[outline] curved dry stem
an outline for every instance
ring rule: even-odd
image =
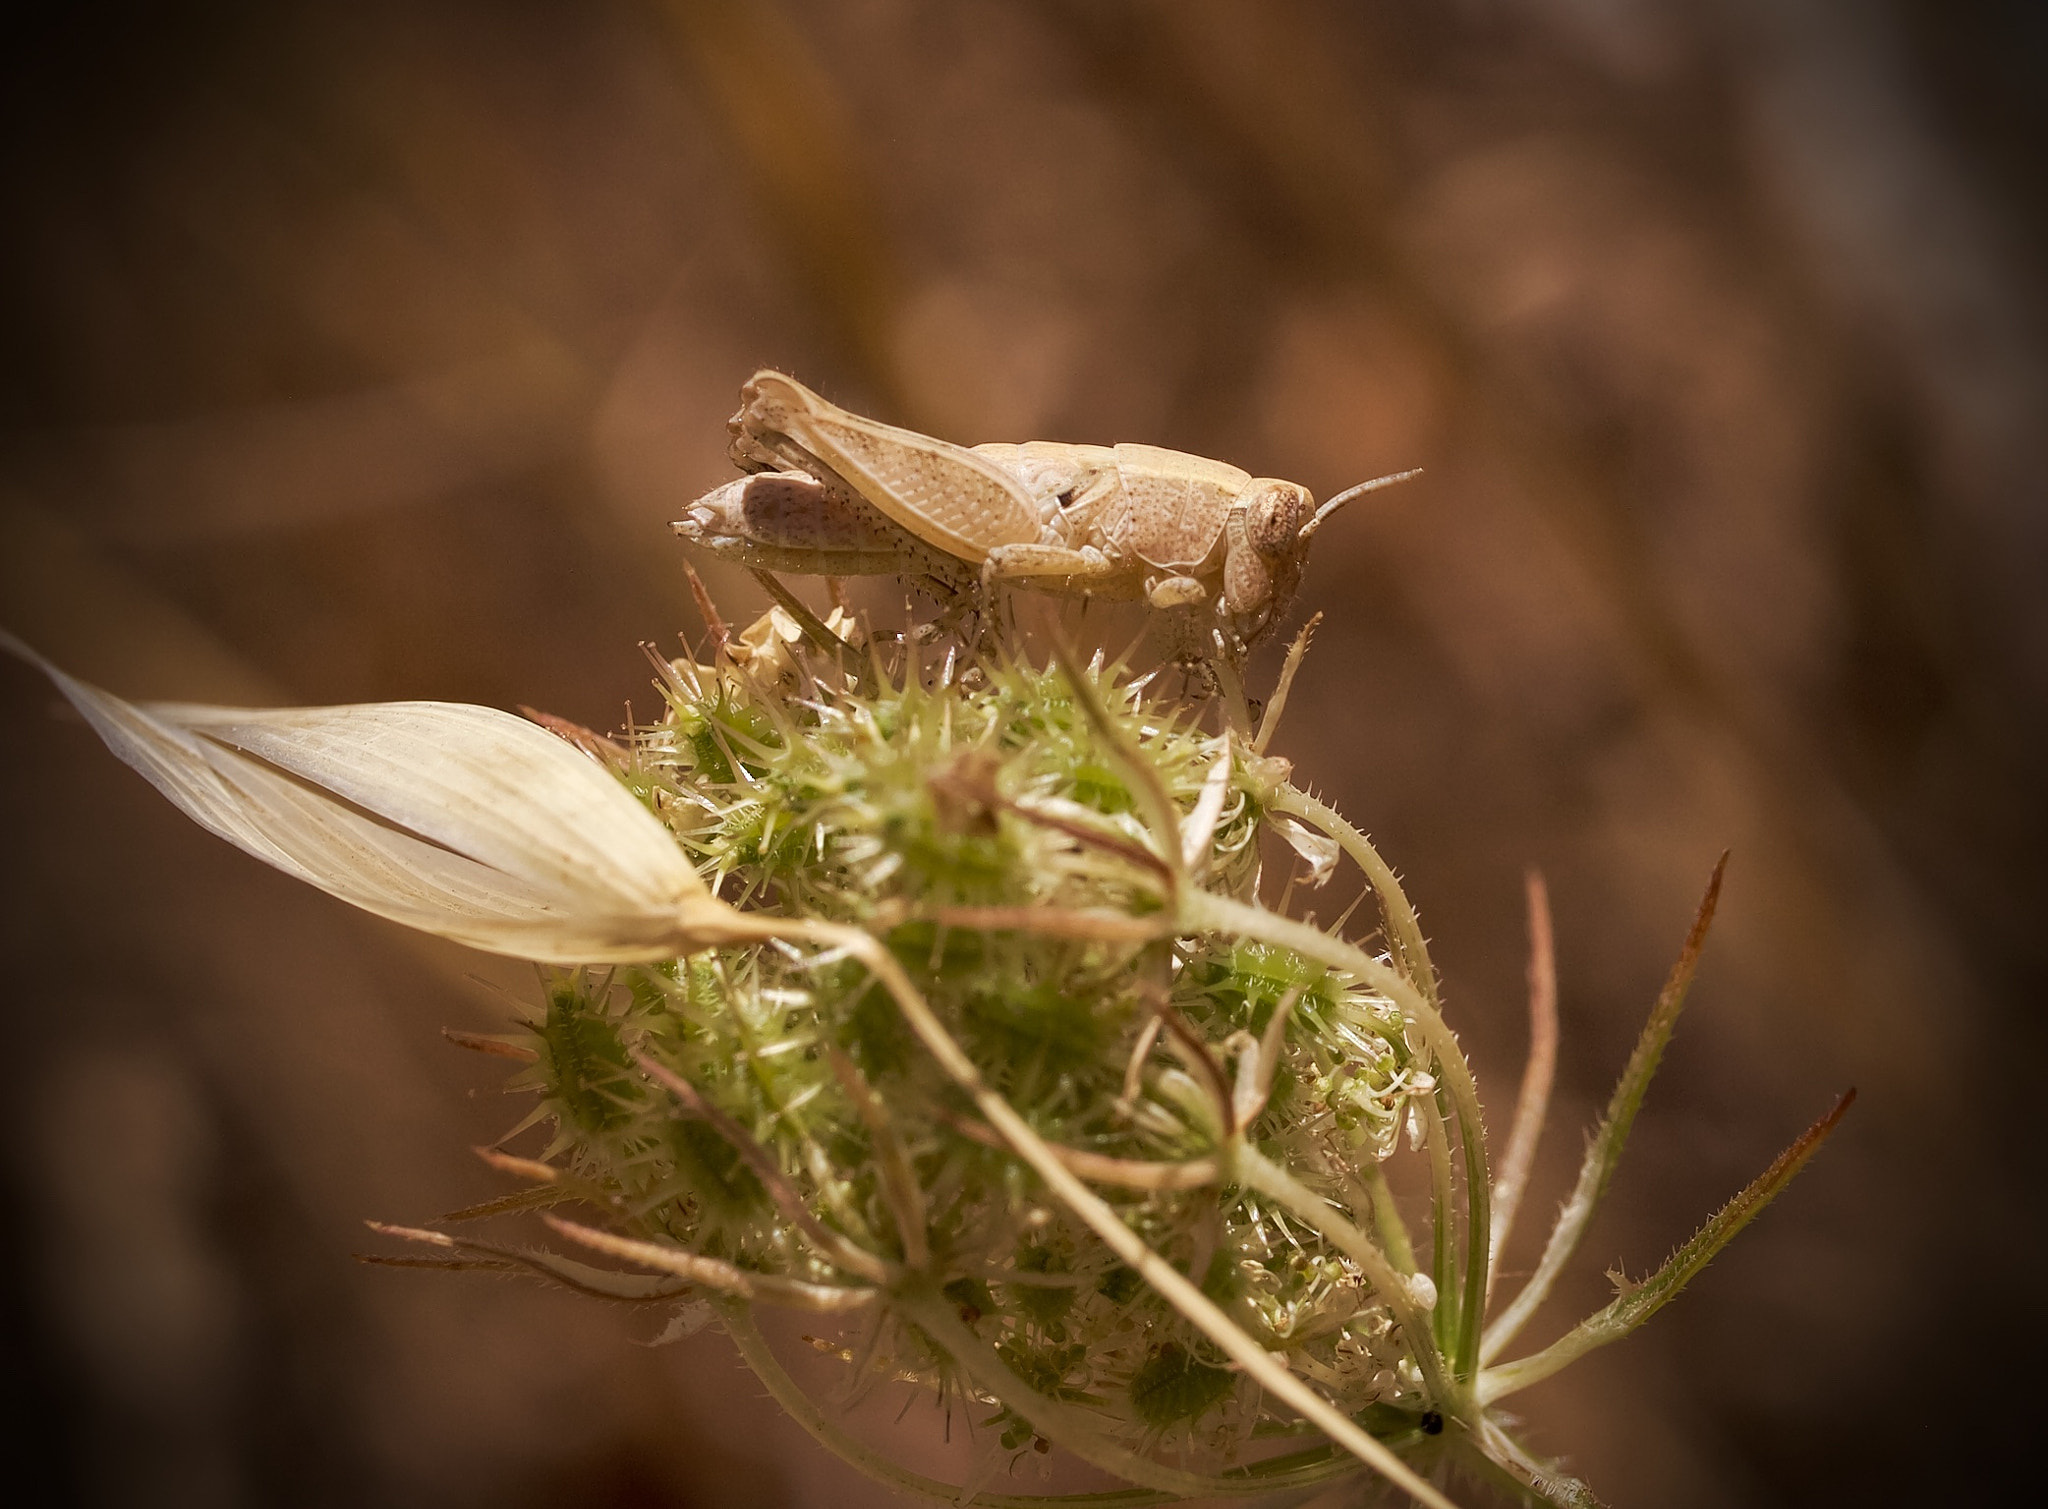
[[[1051,810],[1041,801],[1008,798],[992,791],[984,798],[988,803],[1031,823],[1063,834],[1079,843],[1111,855],[1170,883],[1172,870],[1157,854],[1135,842],[1120,830],[1110,828],[1094,820],[1095,815],[1084,809],[1074,813]]]
[[[373,1232],[472,1256],[449,1266],[483,1267],[535,1277],[589,1297],[636,1304],[671,1302],[686,1295],[687,1288],[664,1279],[595,1268],[551,1253],[522,1249],[422,1228],[406,1227],[372,1220],[365,1223]],[[364,1254],[363,1261],[401,1265],[405,1261]]]
[[[1455,1308],[1454,1371],[1460,1380],[1469,1380],[1481,1365],[1480,1336],[1493,1255],[1491,1181],[1487,1173],[1483,1115],[1464,1055],[1441,1017],[1435,973],[1417,916],[1396,875],[1363,833],[1330,807],[1290,784],[1282,784],[1269,800],[1271,809],[1317,826],[1336,841],[1364,873],[1379,900],[1390,947],[1401,968],[1396,973],[1372,959],[1376,986],[1394,997],[1409,1017],[1423,1025],[1433,1051],[1449,1077],[1449,1090],[1463,1148],[1467,1186],[1468,1228],[1462,1287],[1443,1289],[1445,1303]],[[1391,990],[1380,980],[1399,974],[1411,987],[1406,993]],[[1370,957],[1338,939],[1326,940],[1360,960]],[[1419,1009],[1412,1009],[1405,996],[1419,999]]]
[[[1233,1094],[1230,1080],[1206,1039],[1159,992],[1152,1003],[1152,1010],[1165,1032],[1169,1047],[1207,1092],[1207,1109],[1214,1117],[1219,1139],[1229,1139],[1237,1129],[1233,1109]]]
[[[1524,1194],[1545,1119],[1554,1078],[1558,1044],[1557,984],[1552,926],[1546,885],[1540,872],[1531,867],[1525,877],[1530,943],[1528,970],[1530,1046],[1507,1147],[1494,1188],[1491,1254],[1495,1264],[1504,1248]]]
[[[543,1216],[543,1221],[558,1234],[610,1256],[659,1270],[726,1295],[815,1312],[834,1313],[864,1308],[880,1297],[877,1289],[823,1285],[776,1275],[754,1273],[674,1247],[621,1236],[557,1217]]]
[[[1155,1008],[1147,1017],[1134,1043],[1128,1059],[1120,1092],[1116,1105],[1116,1114],[1119,1119],[1127,1119],[1132,1116],[1143,1087],[1143,1071],[1146,1062],[1163,1029],[1163,1021]]]
[[[1209,1156],[1173,1162],[1126,1159],[1049,1143],[1045,1145],[1075,1174],[1088,1182],[1149,1192],[1175,1191],[1206,1187],[1219,1183],[1224,1178],[1222,1162]],[[948,1117],[948,1121],[956,1130],[985,1146],[1008,1149],[1009,1144],[992,1129],[966,1119]]]

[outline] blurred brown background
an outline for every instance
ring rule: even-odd
[[[962,439],[1152,440],[1331,490],[1411,464],[1427,477],[1355,507],[1320,539],[1303,600],[1329,613],[1281,742],[1408,876],[1498,1121],[1520,1073],[1521,867],[1546,869],[1559,913],[1565,1043],[1560,1103],[1514,1263],[1525,1264],[1720,848],[1736,856],[1701,989],[1549,1335],[1605,1296],[1604,1266],[1642,1273],[1851,1082],[1863,1100],[1803,1181],[1644,1334],[1526,1396],[1533,1434],[1624,1507],[1961,1501],[2019,1457],[2040,1343],[2043,719],[2048,678],[2042,12],[2020,0],[1260,0],[615,0],[578,6],[355,3],[51,6],[4,22],[0,621],[125,694],[281,703],[429,696],[537,706],[605,727],[652,701],[637,643],[696,629],[665,520],[726,472],[723,422],[755,366],[783,366],[850,406]],[[532,987],[521,968],[412,939],[274,875],[184,823],[13,664],[0,666],[7,882],[6,1322],[18,1472],[38,1463],[77,1505],[842,1505],[882,1501],[780,1420],[716,1333],[649,1351],[646,1319],[515,1286],[358,1267],[362,1216],[416,1220],[498,1187],[464,1150],[512,1121],[497,1067],[444,1046],[440,1024],[489,1029]],[[735,612],[759,594],[711,572]]]

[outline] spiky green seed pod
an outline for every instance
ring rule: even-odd
[[[1227,1141],[1232,1067],[1287,1010],[1264,1104],[1241,1134],[1331,1200],[1358,1199],[1361,1173],[1390,1155],[1421,1073],[1395,1004],[1289,949],[1240,939],[1038,933],[1030,913],[1146,917],[1168,901],[1140,809],[1138,763],[1169,802],[1211,887],[1247,899],[1257,891],[1275,765],[1112,674],[1088,674],[1085,707],[1065,671],[992,656],[969,678],[811,668],[803,684],[734,664],[674,666],[664,722],[641,735],[621,772],[696,858],[719,894],[753,910],[828,919],[876,932],[977,1067],[1049,1143],[1119,1165],[1138,1183],[1115,1196],[1120,1216],[1290,1366],[1337,1380],[1341,1407],[1425,1407],[1401,1333],[1366,1275],[1322,1237],[1243,1185],[1171,1186]],[[973,1332],[1047,1398],[1083,1400],[1104,1433],[1128,1446],[1204,1441],[1223,1466],[1259,1412],[1259,1390],[1028,1176],[911,1037],[889,997],[854,960],[826,965],[763,943],[558,983],[536,1032],[538,1084],[557,1128],[551,1154],[630,1216],[634,1232],[762,1272],[827,1284],[844,1273],[800,1237],[726,1144],[634,1066],[641,1055],[683,1078],[768,1154],[791,1193],[849,1240],[901,1262],[914,1246],[881,1172],[878,1130],[853,1100],[864,1083],[878,1099],[922,1196],[922,1240],[935,1276]]]

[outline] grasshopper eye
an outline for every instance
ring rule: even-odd
[[[1303,525],[1311,515],[1313,502],[1306,490],[1291,482],[1269,480],[1252,484],[1247,501],[1246,526],[1251,545],[1263,556],[1285,556],[1294,550]]]

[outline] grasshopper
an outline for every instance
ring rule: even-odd
[[[854,415],[779,372],[762,370],[743,387],[741,408],[730,422],[734,463],[751,474],[706,493],[673,527],[691,543],[758,569],[833,576],[900,573],[924,575],[955,591],[1006,584],[1047,592],[1143,602],[1171,614],[1202,658],[1215,647],[1234,661],[1274,625],[1294,598],[1311,538],[1339,505],[1415,473],[1405,472],[1359,484],[1318,508],[1307,488],[1278,478],[1258,478],[1223,462],[1143,444],[992,443],[966,447]]]

